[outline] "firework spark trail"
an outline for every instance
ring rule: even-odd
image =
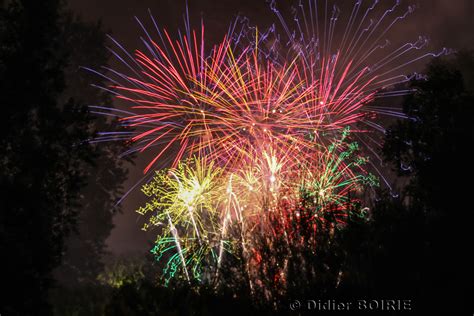
[[[239,159],[259,143],[278,142],[282,151],[288,148],[290,143],[299,142],[304,147],[311,147],[312,143],[305,140],[305,132],[313,130],[317,133],[327,130],[341,128],[359,121],[376,126],[367,120],[367,113],[378,113],[375,109],[365,109],[365,105],[374,99],[378,87],[371,87],[379,76],[373,74],[376,70],[412,49],[422,49],[420,45],[415,44],[403,46],[370,67],[355,68],[352,61],[345,62],[350,54],[342,54],[342,66],[340,60],[340,52],[331,56],[329,52],[335,30],[338,13],[334,8],[329,26],[330,34],[324,36],[325,50],[315,38],[315,31],[304,33],[295,14],[295,20],[301,33],[299,40],[289,32],[289,27],[272,2],[272,10],[276,13],[288,34],[292,48],[297,47],[298,57],[280,67],[260,56],[265,51],[257,47],[270,36],[264,32],[261,36],[255,29],[255,45],[244,49],[236,58],[226,38],[212,52],[208,58],[204,56],[204,27],[201,23],[201,37],[189,29],[189,17],[185,18],[186,34],[174,42],[166,30],[160,31],[152,17],[152,21],[162,42],[162,47],[155,42],[139,20],[148,40],[143,40],[151,56],[137,50],[135,59],[119,46],[141,71],[133,71],[134,77],[118,74],[119,78],[126,80],[127,86],[116,83],[113,87],[118,98],[137,104],[131,108],[145,113],[125,117],[121,120],[129,126],[146,130],[130,138],[138,147],[128,152],[149,150],[153,147],[160,147],[159,151],[145,169],[145,173],[166,153],[176,152],[175,147],[180,147],[173,161],[174,166],[185,154],[202,153],[217,155],[227,163]],[[362,34],[366,32],[372,35],[386,16],[393,12],[396,5],[384,13],[373,27],[362,28],[363,22],[375,5],[367,9],[354,34],[359,34],[356,40],[348,33],[357,17],[360,3],[356,3],[344,33],[340,51],[347,45],[349,53],[356,48]],[[310,3],[311,21],[319,26],[317,6]],[[397,21],[405,18],[409,12],[395,18],[373,43],[377,42]],[[310,31],[303,4],[299,2],[306,30]],[[122,139],[126,136],[111,134],[101,140]],[[397,76],[378,81],[387,86]],[[385,46],[372,44],[369,51]],[[384,111],[385,115],[399,115],[394,111]],[[368,42],[367,37],[357,51]],[[130,69],[134,68],[120,58]],[[347,44],[348,37],[353,39]],[[358,66],[363,59],[359,58]]]
[[[337,27],[338,13],[335,8],[331,14],[325,11],[323,16],[331,16],[329,25],[325,27],[323,44],[316,36],[321,32],[307,25],[310,19],[317,27],[320,23],[316,4],[310,1],[310,17],[305,13],[304,6],[300,1],[298,13],[304,18],[294,18],[301,36],[295,36],[273,2],[271,6],[286,31],[289,42],[287,49],[292,58],[267,58],[266,43],[277,36],[269,34],[276,28],[264,32],[244,30],[244,25],[237,37],[230,32],[208,55],[204,55],[204,27],[202,21],[200,34],[190,30],[185,18],[186,32],[174,42],[166,30],[156,29],[162,44],[157,44],[139,21],[146,34],[145,42],[148,52],[136,51],[134,58],[119,45],[120,50],[132,61],[128,63],[116,53],[129,69],[137,66],[132,76],[113,72],[118,76],[112,87],[117,97],[133,103],[132,109],[138,113],[121,118],[123,123],[140,131],[130,139],[138,146],[133,151],[144,151],[156,147],[161,148],[146,168],[145,172],[151,169],[165,153],[174,155],[173,166],[185,155],[202,154],[219,155],[221,160],[227,162],[239,159],[259,142],[278,142],[283,150],[289,143],[298,142],[304,147],[311,147],[312,143],[305,141],[305,133],[312,130],[318,133],[330,130],[336,130],[355,123],[368,120],[368,113],[377,113],[376,109],[366,107],[377,95],[380,89],[408,79],[404,75],[388,76],[393,72],[417,60],[434,55],[428,53],[379,73],[388,64],[396,64],[400,58],[413,50],[421,50],[426,44],[425,40],[404,44],[373,64],[362,64],[376,49],[383,49],[386,45],[377,44],[396,22],[405,19],[412,9],[394,18],[388,26],[377,32],[383,21],[394,11],[398,3],[388,10],[374,23],[364,26],[366,20],[376,5],[369,7],[352,33],[352,25],[357,21],[360,2],[356,4],[347,24],[339,47],[333,43]],[[246,36],[249,43],[235,54],[231,39],[243,43]],[[405,91],[390,91],[386,95],[403,95]],[[384,115],[400,115],[395,111],[384,111]],[[331,48],[337,46],[337,53],[331,54]],[[230,30],[237,28],[235,22]],[[363,34],[369,35],[361,41]],[[305,26],[299,24],[303,19]]]
[[[357,144],[345,142],[349,132],[345,131],[337,141],[315,153],[316,157],[302,166],[300,162],[292,164],[290,159],[283,160],[273,152],[265,153],[261,160],[251,159],[244,161],[239,173],[227,172],[198,158],[179,163],[177,168],[158,173],[153,182],[144,186],[143,191],[153,200],[137,211],[149,218],[145,229],[163,225],[163,220],[167,219],[169,228],[162,231],[157,240],[157,245],[168,245],[171,241],[175,243],[175,254],[170,256],[167,266],[175,266],[173,273],[177,272],[175,261],[179,260],[182,272],[187,281],[191,280],[187,269],[196,270],[204,260],[208,265],[206,274],[214,271],[214,278],[218,283],[220,269],[224,258],[224,254],[229,252],[227,245],[237,243],[241,244],[248,274],[250,278],[256,273],[253,253],[258,245],[258,239],[262,236],[272,239],[282,235],[290,246],[294,234],[292,217],[299,218],[299,204],[304,197],[312,199],[311,217],[307,221],[323,220],[325,212],[331,212],[334,206],[339,205],[335,214],[338,222],[343,223],[347,205],[349,193],[360,188],[373,180],[363,167],[366,161],[363,157],[352,157],[357,150]],[[158,258],[165,258],[164,254],[170,251],[169,247],[155,247],[154,251]],[[279,207],[282,200],[286,201],[288,211],[283,212]],[[237,225],[242,231],[236,235],[228,233]],[[195,272],[193,278],[200,278],[200,273]],[[191,207],[194,213],[187,212]],[[255,285],[250,281],[251,289]],[[205,219],[214,218],[211,222]],[[200,256],[194,257],[198,251]]]
[[[191,280],[188,269],[193,271],[193,278],[200,278],[201,273],[199,272],[202,261],[214,262],[213,253],[217,251],[221,259],[224,251],[228,251],[227,242],[225,238],[225,228],[228,215],[221,216],[220,205],[224,203],[221,184],[224,181],[221,176],[221,169],[198,158],[179,162],[177,167],[167,171],[157,172],[152,181],[143,186],[142,191],[152,200],[136,211],[140,214],[146,216],[147,220],[143,229],[148,230],[157,228],[159,232],[157,242],[158,247],[154,247],[154,252],[160,259],[164,254],[175,251],[174,255],[168,255],[168,266],[172,266],[174,261],[179,260],[182,266],[181,270],[187,280]],[[176,244],[172,250],[169,246],[171,240]],[[170,270],[172,274],[178,272],[176,268]],[[168,222],[167,226],[162,222]]]
[[[294,9],[293,19],[287,20],[279,10],[276,1],[271,1],[270,6],[284,32],[280,35],[275,27],[270,28],[262,37],[273,45],[261,45],[277,51],[267,52],[264,56],[272,56],[274,63],[284,63],[288,56],[297,56],[300,61],[301,81],[316,88],[312,96],[313,108],[319,110],[324,121],[319,123],[335,129],[351,126],[353,131],[362,135],[354,135],[363,141],[369,154],[376,152],[378,148],[372,148],[364,138],[376,131],[385,132],[384,128],[375,122],[377,113],[386,116],[404,118],[403,112],[395,107],[384,109],[369,106],[374,100],[386,97],[402,96],[411,93],[411,90],[396,88],[400,84],[419,77],[418,73],[408,77],[404,73],[409,66],[426,59],[448,54],[449,50],[444,48],[438,52],[425,52],[429,41],[424,37],[420,37],[414,42],[403,43],[392,49],[389,39],[384,39],[396,25],[409,17],[415,10],[415,6],[402,7],[399,1],[394,1],[392,6],[378,14],[378,0],[366,6],[361,0],[355,3],[349,16],[345,20],[341,19],[339,9],[335,5],[329,10],[327,0],[324,5],[314,0],[300,1]],[[383,172],[374,166],[373,170],[382,178],[387,186],[391,188]],[[243,35],[252,39],[253,31],[247,31]],[[363,123],[367,128],[355,128]]]
[[[222,66],[229,43],[225,36],[222,42],[214,47],[209,56],[204,54],[204,25],[201,23],[201,31],[198,36],[195,31],[187,30],[179,40],[173,41],[167,31],[156,28],[161,40],[160,45],[153,41],[149,34],[137,18],[147,35],[148,40],[142,39],[148,50],[148,54],[137,49],[133,58],[118,42],[113,41],[125,55],[124,59],[117,52],[113,53],[128,69],[132,71],[132,75],[126,75],[112,70],[115,80],[102,74],[114,84],[105,90],[113,92],[116,98],[132,103],[131,110],[137,114],[120,117],[122,123],[138,131],[129,141],[138,145],[133,151],[143,152],[158,144],[160,149],[145,169],[146,174],[163,155],[174,151],[174,146],[178,146],[179,150],[173,161],[174,167],[187,151],[193,152],[205,136],[205,130],[200,129],[203,105],[198,102],[190,91],[197,85],[204,87],[208,87],[207,69],[213,71]],[[138,71],[133,68],[131,64],[136,66]],[[98,141],[107,140],[100,137]],[[211,61],[204,61],[207,57]],[[126,58],[132,61],[127,63]],[[155,27],[156,23],[152,17]]]
[[[395,73],[409,65],[426,58],[438,56],[448,52],[445,48],[438,53],[417,53],[427,47],[427,38],[420,37],[416,42],[403,44],[393,50],[389,50],[389,41],[379,44],[383,37],[397,24],[405,19],[414,12],[415,7],[410,6],[400,14],[400,2],[394,2],[393,6],[378,16],[375,12],[377,5],[377,0],[360,14],[363,1],[356,2],[346,24],[342,23],[338,29],[336,22],[339,18],[339,11],[335,5],[330,14],[326,6],[321,10],[315,0],[310,0],[305,3],[300,1],[293,17],[296,26],[292,28],[291,23],[287,22],[278,9],[275,0],[271,4],[271,8],[285,31],[286,38],[281,40],[279,34],[265,37],[281,42],[281,46],[285,47],[286,54],[301,56],[304,63],[303,69],[309,73],[305,80],[321,80],[322,95],[338,94],[330,91],[335,85],[329,84],[346,72],[342,85],[342,89],[351,83],[358,76],[359,86],[368,80],[372,81],[361,91],[367,95],[372,94],[385,93],[384,89],[406,81],[406,77],[401,73]],[[339,61],[333,65],[338,70],[327,73],[328,67],[335,58]],[[319,27],[323,18],[325,28],[329,29],[321,35]],[[335,31],[340,29],[343,35],[339,36],[340,40],[334,40]],[[374,55],[375,51],[384,49],[388,51],[379,56]],[[326,26],[327,16],[331,16],[329,27]],[[390,92],[402,95],[410,91]],[[267,32],[275,33],[275,27]],[[364,108],[360,108],[361,112],[364,113]],[[253,32],[246,32],[247,36]],[[346,68],[352,64],[351,69]]]

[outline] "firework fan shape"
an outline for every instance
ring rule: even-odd
[[[389,183],[378,169],[374,161],[383,162],[377,153],[381,143],[380,139],[385,133],[385,128],[380,123],[380,117],[407,119],[401,108],[391,104],[390,98],[406,95],[414,92],[402,85],[414,78],[422,78],[423,75],[415,73],[408,75],[409,67],[427,59],[449,54],[450,50],[444,48],[434,53],[426,50],[430,41],[425,37],[419,36],[410,42],[403,42],[397,45],[389,41],[390,31],[417,10],[413,5],[403,6],[400,1],[393,1],[389,9],[381,9],[378,1],[355,1],[348,14],[341,16],[339,8],[328,1],[300,0],[292,7],[292,18],[286,19],[280,11],[276,1],[272,0],[269,7],[278,21],[272,27],[259,34],[245,17],[236,22],[242,25],[239,32],[235,32],[233,38],[236,43],[257,42],[261,57],[283,67],[288,61],[295,60],[298,65],[298,77],[294,85],[300,84],[305,91],[298,92],[302,97],[300,105],[307,108],[306,122],[301,125],[307,133],[313,131],[318,142],[325,143],[328,133],[333,137],[332,131],[351,126],[353,138],[362,144],[362,149],[373,158],[369,163],[371,167],[391,190]]]

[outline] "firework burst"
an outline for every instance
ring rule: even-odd
[[[188,16],[185,31],[174,39],[151,18],[159,40],[155,41],[143,26],[145,51],[137,50],[133,56],[119,45],[121,54],[114,52],[128,70],[124,73],[109,69],[111,87],[102,87],[130,106],[114,112],[123,124],[133,130],[123,133],[102,133],[96,141],[126,140],[133,146],[127,153],[148,151],[154,154],[144,170],[145,174],[160,165],[159,171],[141,189],[150,201],[136,211],[147,219],[143,229],[157,231],[157,240],[152,251],[163,265],[165,282],[176,276],[190,283],[196,281],[217,285],[226,256],[235,256],[243,263],[251,291],[269,293],[265,280],[271,280],[278,291],[284,291],[291,257],[290,249],[316,249],[318,231],[342,228],[351,213],[361,214],[361,202],[356,197],[364,188],[375,185],[377,180],[369,171],[378,168],[364,151],[377,159],[375,131],[385,131],[377,120],[380,115],[403,117],[395,107],[380,105],[381,100],[411,92],[396,86],[413,78],[404,74],[406,67],[423,59],[446,53],[422,53],[427,44],[424,38],[392,48],[384,38],[396,23],[405,19],[413,12],[413,7],[402,10],[398,1],[387,10],[377,10],[377,1],[368,6],[357,0],[345,23],[338,24],[340,10],[309,0],[305,5],[301,0],[295,7],[291,24],[286,21],[273,0],[270,7],[281,24],[262,31],[248,25],[246,19],[236,19],[220,42],[206,50],[203,22],[198,32],[191,30]],[[264,249],[277,249],[274,254],[265,253]]]

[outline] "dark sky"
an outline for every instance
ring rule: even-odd
[[[444,47],[456,49],[469,48],[474,48],[474,0],[419,0],[401,1],[404,6],[415,4],[418,8],[415,13],[405,20],[398,27],[395,34],[391,33],[390,40],[398,40],[411,41],[421,35],[428,36],[431,40],[430,47],[434,50]],[[140,20],[148,21],[148,9],[150,9],[160,26],[164,26],[172,31],[183,25],[182,15],[185,7],[185,0],[69,0],[70,8],[88,21],[102,20],[106,30],[131,51],[140,47],[139,36],[143,35],[133,16],[137,16]],[[264,27],[275,21],[274,16],[265,0],[187,0],[190,4],[190,15],[192,21],[199,22],[200,16],[204,17],[206,29],[211,39],[220,37],[226,30],[230,22],[239,13],[250,18],[251,23]],[[114,221],[115,227],[108,241],[109,249],[116,254],[124,254],[147,251],[150,247],[147,241],[153,240],[152,234],[147,235],[140,230],[141,224],[139,215],[134,212],[142,200],[138,187],[123,203],[123,214],[117,215]],[[140,161],[131,169],[129,181],[124,185],[128,188],[138,182],[142,176],[144,161]],[[380,7],[391,7],[395,1],[389,0],[380,0]],[[344,0],[345,4],[351,1]]]

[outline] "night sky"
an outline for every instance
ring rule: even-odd
[[[420,34],[429,37],[431,41],[430,50],[437,51],[444,47],[455,49],[474,48],[474,0],[425,0],[423,1],[402,1],[403,6],[414,4],[418,6],[417,11],[397,26],[396,32],[391,32],[389,38],[393,40],[414,41]],[[102,20],[105,29],[130,51],[142,47],[139,41],[139,37],[142,33],[133,16],[148,22],[148,8],[152,12],[160,26],[164,26],[172,32],[183,25],[182,15],[185,9],[185,0],[138,0],[134,1],[118,0],[69,0],[70,8],[88,21]],[[218,38],[226,31],[229,24],[239,13],[250,18],[250,22],[264,28],[274,21],[274,16],[265,0],[189,0],[190,6],[190,14],[192,22],[197,23],[202,15],[206,26],[206,31],[209,36],[208,41],[212,41],[213,37]],[[141,226],[140,216],[133,211],[143,202],[138,186],[134,191],[122,204],[123,213],[116,216],[114,220],[115,227],[108,240],[108,244],[113,254],[126,254],[146,251],[151,248],[147,241],[153,239],[152,233],[148,236],[140,230]],[[138,159],[136,165],[131,167],[129,179],[125,185],[127,189],[137,183],[143,176],[142,171],[146,161]],[[381,0],[382,6],[392,6],[395,1]]]

